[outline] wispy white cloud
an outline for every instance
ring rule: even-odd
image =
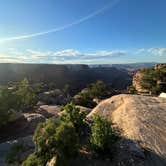
[[[53,59],[56,60],[60,61],[61,60],[71,60],[75,61],[75,60],[79,61],[78,60],[82,62],[89,60],[93,61],[96,60],[112,58],[119,57],[127,55],[128,54],[124,51],[100,51],[92,53],[84,53],[77,50],[71,49],[67,49],[69,50],[65,50],[59,51],[54,53]]]
[[[137,51],[137,53],[148,53],[153,55],[162,56],[166,56],[166,48],[162,47],[164,48],[142,48]]]
[[[18,56],[16,57],[8,55],[8,56],[1,54],[0,55],[0,63],[23,63],[27,60],[26,57],[22,56]]]
[[[45,52],[33,50],[31,49],[27,49],[26,52],[27,54],[34,58],[40,58],[45,57],[50,55],[52,53],[49,51]]]
[[[106,51],[100,51],[89,53],[84,53],[74,49],[69,49],[58,51],[38,51],[30,49],[28,49],[23,52],[18,51],[14,49],[11,49],[10,51],[0,56],[0,62],[16,62],[23,63],[21,62],[27,63],[31,62],[32,63],[87,63],[96,61],[105,60],[109,60],[112,58],[118,58],[122,56],[126,56],[128,52],[124,51],[116,50],[110,51],[104,50]],[[18,52],[18,55],[14,54]]]
[[[70,56],[75,56],[80,55],[80,52],[76,50],[72,49],[65,49],[67,50],[58,51],[53,53],[54,56],[57,57]]]
[[[112,1],[108,4],[106,5],[102,8],[82,18],[80,18],[80,19],[66,25],[55,28],[48,30],[44,31],[31,34],[23,35],[12,37],[1,39],[0,42],[13,41],[17,40],[26,39],[32,38],[45,35],[48,34],[57,32],[62,31],[69,28],[84,22],[89,20],[90,19],[91,19],[96,16],[113,7],[118,4],[121,0],[114,0]]]

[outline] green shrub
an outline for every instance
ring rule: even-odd
[[[33,140],[36,145],[37,149],[36,148],[36,153],[43,158],[44,161],[43,162],[45,163],[53,157],[56,153],[55,145],[54,145],[56,141],[55,138],[56,129],[60,122],[57,120],[53,119],[49,119],[44,123],[39,124],[36,129],[33,138]]]
[[[110,152],[112,147],[113,147],[114,143],[116,142],[118,137],[114,129],[113,128],[111,123],[109,122],[104,118],[98,115],[94,115],[93,120],[93,126],[92,124],[91,129],[90,144],[92,151],[93,151],[97,153],[103,154],[108,153]]]
[[[136,89],[132,86],[127,87],[127,90],[129,94],[136,94],[137,93]]]
[[[18,164],[20,154],[21,154],[23,150],[23,146],[20,144],[14,144],[11,148],[9,152],[6,156],[6,162],[9,164]]]
[[[22,163],[22,166],[45,166],[41,158],[39,157],[34,153],[33,153],[31,154],[30,154],[28,158]]]
[[[33,88],[31,88],[27,79],[26,79],[22,80],[22,81],[18,83],[17,87],[18,87],[17,91],[14,93],[18,94],[16,95],[20,97],[20,105],[21,109],[25,109],[30,108],[34,106],[34,103],[35,105],[37,101],[37,97],[35,91],[34,92]]]
[[[74,104],[86,107],[90,108],[94,108],[96,105],[96,103],[92,100],[94,99],[90,96],[90,92],[85,92],[87,93],[80,93],[78,94],[79,98],[75,99],[74,98],[74,102],[73,100]]]
[[[27,159],[29,161],[25,161],[25,163],[30,163],[32,157],[36,157],[37,155],[37,161],[35,162],[42,161],[43,165],[45,165],[52,157],[57,156],[59,162],[62,161],[60,162],[67,163],[64,161],[69,161],[73,156],[77,154],[79,146],[78,141],[78,136],[75,130],[75,128],[71,122],[60,121],[59,119],[50,119],[46,121],[46,122],[39,125],[38,126],[35,132],[33,139],[36,145],[36,149],[35,156],[34,155]]]
[[[12,110],[18,111],[20,110],[19,97],[19,96],[14,93],[6,87],[1,87],[0,92],[0,127],[4,125],[9,122],[11,111],[12,113]]]
[[[10,116],[13,116],[14,118],[14,114],[12,114],[16,111],[20,111],[31,107],[36,103],[37,99],[36,95],[33,89],[30,87],[27,79],[24,79],[24,80],[20,82],[16,85],[14,87],[14,84],[12,89],[11,89],[6,86],[4,86],[0,87],[0,127],[8,123],[10,119]]]
[[[78,134],[78,135],[82,135],[81,134],[83,130],[83,128],[85,124],[85,120],[86,116],[85,112],[80,111],[80,109],[75,107],[75,105],[71,103],[67,104],[64,108],[65,113],[63,114],[61,118],[63,120],[61,121],[71,122],[75,128],[75,129]]]
[[[142,77],[139,81],[139,83],[142,88],[147,90],[153,94],[157,95],[161,93],[162,92],[166,92],[166,68],[164,67],[160,69],[146,69],[142,70],[143,77],[142,75]]]
[[[78,105],[84,106],[86,107],[93,108],[97,105],[96,104],[93,100],[95,98],[102,99],[110,97],[114,93],[114,89],[112,85],[111,84],[107,84],[107,86],[103,81],[99,80],[95,83],[92,83],[86,86],[88,87],[82,91],[78,94],[79,97],[75,99],[74,98],[74,103]]]
[[[56,140],[55,145],[56,150],[56,154],[60,157],[70,158],[76,155],[77,154],[79,145],[78,144],[78,136],[72,123],[71,122],[67,123],[63,122],[57,127],[55,135]]]

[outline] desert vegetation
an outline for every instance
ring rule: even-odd
[[[27,79],[24,79],[24,80],[18,83],[13,85],[12,87],[6,86],[1,86],[0,91],[0,128],[3,124],[4,125],[10,121],[12,121],[17,117],[17,113],[33,107],[36,103],[37,101],[37,97],[35,91],[30,87]]]
[[[97,103],[95,103],[94,99],[100,100],[110,97],[114,94],[115,94],[115,89],[111,83],[109,84],[105,84],[102,80],[98,80],[96,83],[92,83],[87,85],[87,87],[80,92],[75,96],[74,101],[75,104],[84,106],[92,108],[95,106],[96,106]]]
[[[38,125],[33,138],[35,144],[37,148],[35,152],[28,157],[26,161],[23,162],[22,166],[41,165],[45,165],[54,157],[56,158],[55,165],[69,166],[72,160],[79,155],[81,149],[83,148],[90,152],[94,154],[98,154],[102,155],[107,154],[111,155],[111,149],[117,140],[117,134],[112,127],[111,123],[107,122],[107,120],[96,115],[94,116],[93,120],[93,124],[90,124],[86,121],[85,114],[82,112],[71,103],[64,107],[65,112],[63,113],[61,117],[57,118],[53,118],[48,120],[44,123]]]
[[[160,94],[162,92],[166,92],[166,67],[163,67],[158,69],[151,68],[153,69],[146,69],[142,70],[142,72],[143,76],[141,78],[139,82],[142,88],[145,89],[146,89],[153,94]]]
[[[111,108],[112,104],[116,106],[121,103],[121,99],[111,102],[108,107],[101,106],[101,110],[104,112],[100,115],[95,113],[91,114],[93,112],[92,108],[94,108],[98,103],[102,105],[104,99],[111,97],[119,92],[111,83],[107,83],[101,80],[85,85],[87,86],[78,93],[73,95],[71,85],[66,84],[59,90],[55,82],[51,82],[50,84],[40,83],[41,84],[32,83],[26,78],[20,82],[10,83],[7,85],[2,85],[0,88],[0,129],[7,127],[10,128],[10,124],[18,126],[19,120],[23,122],[23,128],[28,130],[31,132],[27,132],[28,136],[33,135],[33,146],[28,152],[22,144],[17,144],[12,147],[6,157],[6,163],[25,166],[44,166],[52,163],[56,166],[61,166],[78,165],[79,162],[83,161],[108,161],[111,163],[114,158],[117,154],[117,150],[120,145],[121,140],[123,140],[114,124],[111,121],[111,113],[109,118],[107,117],[104,111]],[[139,81],[139,82],[142,87],[147,89],[156,95],[163,91],[165,93],[165,86],[163,86],[165,82],[165,68],[161,68],[159,69],[146,69],[142,70],[143,75]],[[136,94],[137,92],[133,86],[129,86],[127,90],[131,94]],[[48,112],[44,109],[50,108],[52,108]],[[20,115],[24,118],[17,120]],[[137,97],[130,95],[131,98]],[[10,123],[16,121],[16,123]]]

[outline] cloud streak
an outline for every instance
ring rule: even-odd
[[[10,51],[8,53],[4,54],[5,53],[0,53],[0,61],[3,62],[8,62],[31,63],[92,63],[97,61],[100,62],[106,59],[109,60],[113,58],[117,58],[128,55],[127,54],[127,52],[119,50],[120,51],[116,50],[109,51],[107,50],[103,51],[99,51],[90,53],[84,53],[74,49],[69,49],[57,51],[46,51],[44,52],[28,49],[23,52],[20,52],[16,50]]]
[[[137,53],[149,53],[153,55],[160,56],[166,56],[166,48],[162,47],[164,48],[147,48],[149,49],[143,48],[138,50]]]
[[[6,38],[0,40],[0,42],[14,41],[17,40],[28,39],[36,37],[41,36],[48,34],[57,32],[62,31],[69,28],[82,23],[89,20],[90,19],[91,19],[96,16],[113,7],[119,3],[121,1],[119,0],[115,0],[113,1],[102,8],[84,17],[69,24],[66,24],[66,25],[55,28],[45,31],[35,33],[31,34],[18,36]]]

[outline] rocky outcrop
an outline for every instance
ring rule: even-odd
[[[29,130],[34,131],[36,128],[38,124],[39,123],[43,122],[47,119],[42,115],[37,113],[24,113],[24,116],[26,120]]]
[[[139,82],[143,76],[143,72],[140,70],[138,70],[133,77],[133,79],[132,84],[135,89],[139,92],[142,93],[148,93],[149,91],[145,89],[142,88]]]
[[[90,118],[96,113],[107,118],[108,120],[112,120],[112,122],[116,124],[118,128],[122,130],[122,136],[126,139],[133,141],[146,151],[145,152],[148,165],[164,166],[166,163],[166,119],[165,121],[166,113],[166,99],[164,98],[135,95],[126,95],[122,94],[122,95],[113,96],[113,97],[105,100],[100,103],[88,116]]]
[[[61,106],[53,105],[44,105],[40,106],[38,110],[36,111],[41,114],[45,117],[48,118],[53,116],[57,117],[59,112],[61,112]]]
[[[42,103],[49,104],[64,105],[71,101],[71,97],[70,95],[66,95],[59,89],[54,89],[56,90],[52,90],[47,92],[40,93],[38,97],[39,97],[40,104],[42,101]]]
[[[163,68],[166,68],[166,63],[162,63],[164,64],[159,64],[155,65],[155,70]]]
[[[162,92],[159,96],[159,97],[166,98],[166,93],[164,93]]]
[[[158,64],[153,68],[138,70],[133,77],[132,86],[136,89],[138,93],[144,93],[149,94],[147,93],[153,94],[154,89],[158,90],[154,93],[159,93],[157,92],[160,88],[160,90],[165,92],[166,91],[165,86],[166,88],[166,64]],[[141,86],[140,82],[144,76],[146,77],[143,79],[144,83],[145,84],[149,85],[145,88],[148,88],[146,89]],[[154,85],[155,84],[157,85]]]
[[[29,135],[33,135],[34,132],[38,124],[39,123],[43,122],[47,119],[44,116],[38,113],[26,113],[22,114],[22,116],[23,117],[15,121],[9,123],[2,128],[0,128],[0,142],[2,142],[15,139],[22,137],[28,136]]]

